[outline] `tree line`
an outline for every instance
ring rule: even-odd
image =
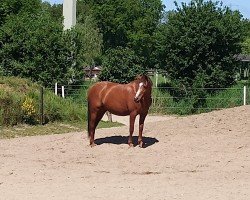
[[[103,69],[99,79],[125,83],[129,81],[138,73],[143,73],[148,69],[163,70],[168,78],[170,86],[178,86],[184,89],[178,92],[187,94],[190,87],[227,87],[235,82],[234,76],[238,66],[236,56],[242,53],[249,53],[250,24],[249,20],[244,19],[239,11],[234,11],[218,2],[199,0],[192,0],[188,3],[176,4],[176,10],[165,12],[164,7],[161,0],[77,0],[77,25],[70,30],[63,31],[62,5],[51,5],[40,0],[1,0],[0,5],[0,75],[9,76],[16,76],[29,78],[46,86],[50,86],[56,82],[64,84],[69,83],[75,83],[83,78],[83,66],[101,65]]]

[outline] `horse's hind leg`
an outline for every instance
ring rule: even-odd
[[[95,131],[96,128],[99,122],[102,118],[105,112],[106,111],[102,109],[98,109],[96,110],[90,114],[90,125],[89,130],[90,142],[90,146],[92,147],[96,145],[94,141]]]
[[[98,110],[97,113],[95,124],[95,129],[102,118],[106,111],[107,110],[105,110],[101,108],[101,109]]]
[[[89,125],[88,123],[89,128],[88,133],[89,131],[88,135],[89,133],[90,145],[91,147],[95,146],[94,140],[95,130],[96,113],[97,112],[91,112],[89,115],[89,123],[88,121]]]

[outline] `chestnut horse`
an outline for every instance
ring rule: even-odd
[[[91,147],[95,146],[94,140],[95,130],[99,122],[102,118],[105,112],[108,111],[113,114],[121,116],[130,115],[130,126],[129,130],[130,134],[128,140],[129,146],[133,146],[132,136],[134,131],[134,125],[137,114],[140,116],[139,121],[139,132],[138,143],[141,148],[143,146],[142,135],[144,124],[145,119],[148,113],[149,108],[152,102],[151,95],[152,86],[152,82],[148,76],[144,75],[139,75],[141,76],[137,76],[135,80],[127,84],[121,84],[105,81],[96,83],[89,89],[87,98],[88,102],[88,134],[90,141],[90,145]]]

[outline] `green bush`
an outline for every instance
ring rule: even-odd
[[[39,105],[40,101],[40,86],[26,79],[22,79],[13,77],[0,77],[0,126],[12,126],[21,123],[36,125],[39,121],[40,115],[39,111],[40,109]],[[79,103],[75,102],[72,98],[68,98],[64,99],[58,96],[56,96],[49,90],[45,89],[44,94],[44,112],[45,122],[64,121],[81,121],[86,120],[86,107],[84,103],[79,101]]]
[[[133,80],[136,75],[144,73],[146,69],[142,67],[142,62],[132,49],[120,47],[118,47],[114,49],[110,49],[106,54],[104,58],[103,64],[103,68],[100,75],[99,76],[100,80],[104,80],[109,81],[121,83],[127,83]]]
[[[249,88],[250,84],[248,83],[239,82],[232,87],[225,89],[221,89],[217,90],[208,88],[208,89],[197,88],[193,95],[186,95],[188,96],[178,94],[179,88],[163,87],[155,88],[153,91],[153,104],[150,110],[151,113],[174,114],[184,115],[207,112],[218,109],[234,107],[243,105],[243,86],[245,85]],[[249,104],[249,99],[250,95],[249,94],[250,90],[248,89],[247,92],[248,96],[247,97],[247,104]]]
[[[245,84],[241,82],[239,82],[239,83],[227,89],[223,90],[220,91],[213,95],[212,94],[207,97],[207,107],[212,108],[227,108],[232,107],[239,106],[243,105],[243,87]],[[247,87],[250,87],[248,86],[250,85],[246,84]]]
[[[235,84],[235,76],[238,69],[238,62],[235,56],[241,53],[241,43],[244,37],[245,31],[242,15],[237,11],[233,11],[228,7],[223,6],[219,1],[192,0],[188,3],[182,3],[179,7],[176,2],[176,11],[169,12],[167,16],[166,23],[161,24],[159,28],[156,53],[160,68],[166,71],[173,87],[185,87],[187,92],[191,91],[190,98],[196,92],[203,92],[199,90],[189,90],[189,88],[224,88]],[[194,107],[196,107],[204,102],[194,101]],[[194,95],[200,96],[199,93]]]
[[[22,98],[21,98],[17,95],[10,92],[6,91],[0,89],[0,123],[1,123],[0,125],[16,125],[16,124],[21,122],[22,120],[22,112],[21,108]]]
[[[50,91],[46,91],[45,94],[45,101],[44,99],[45,105],[45,116],[48,121],[79,121],[86,120],[86,116],[87,110],[83,102],[81,103],[77,103],[71,98],[62,99],[61,97],[57,96],[56,96]]]

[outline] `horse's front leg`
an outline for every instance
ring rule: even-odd
[[[141,114],[139,120],[139,132],[138,143],[139,147],[141,147],[142,149],[143,145],[142,134],[144,126],[144,122],[147,114]]]
[[[137,114],[135,113],[131,113],[130,116],[130,126],[129,130],[130,134],[129,136],[128,143],[130,147],[133,147],[133,139],[132,138],[134,130],[134,126],[136,117]]]

